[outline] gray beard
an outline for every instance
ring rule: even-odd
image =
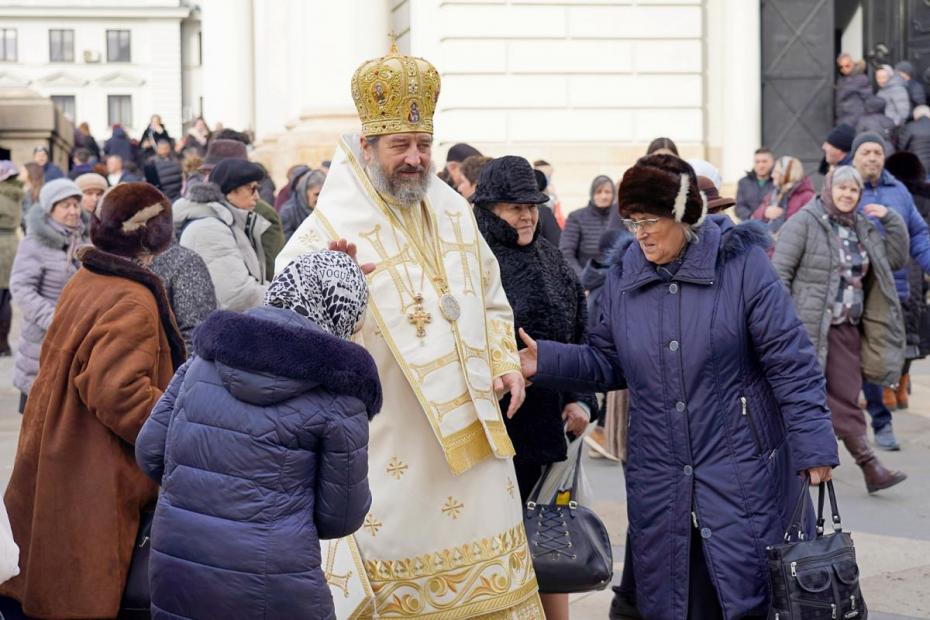
[[[378,193],[405,208],[418,205],[426,195],[432,179],[435,174],[435,165],[431,162],[428,170],[424,171],[416,181],[404,181],[388,176],[378,160],[373,159],[365,165],[365,171],[372,184]]]

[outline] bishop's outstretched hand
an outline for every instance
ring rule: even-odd
[[[352,259],[357,261],[357,246],[345,239],[340,239],[337,241],[333,241],[329,243],[329,250],[348,254]],[[359,265],[364,275],[368,275],[374,271],[377,266],[373,263],[367,263]]]

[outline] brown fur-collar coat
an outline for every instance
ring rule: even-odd
[[[14,469],[5,497],[15,540],[21,548],[20,575],[0,587],[0,593],[21,601],[25,614],[38,618],[114,618],[117,614],[137,532],[141,508],[157,499],[157,487],[136,467],[133,444],[141,427],[184,358],[184,346],[161,283],[153,273],[123,258],[87,246],[78,253],[83,265],[63,291],[41,352],[40,368],[24,413]]]

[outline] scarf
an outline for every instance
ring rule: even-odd
[[[855,209],[850,212],[844,212],[838,209],[834,202],[832,197],[833,177],[833,171],[830,171],[825,178],[823,188],[820,196],[822,204],[828,216],[842,226],[849,228],[854,228],[855,224]]]
[[[368,290],[365,278],[356,261],[344,253],[325,250],[301,255],[286,266],[271,282],[265,296],[265,303],[270,306],[291,310],[313,321],[318,327],[341,339],[348,339],[356,331],[364,316],[367,308]]]
[[[84,238],[84,226],[83,221],[79,221],[78,225],[74,227],[66,226],[56,221],[49,216],[46,216],[48,224],[53,230],[62,235],[64,239],[64,248],[68,260],[73,263],[77,262],[76,254],[78,249],[87,243]]]

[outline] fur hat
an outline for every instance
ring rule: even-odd
[[[532,204],[543,204],[549,201],[549,196],[538,190],[538,183],[533,168],[525,158],[517,156],[505,156],[494,159],[487,163],[480,173],[475,192],[471,199],[476,206],[490,207],[499,203]]]
[[[238,140],[224,139],[215,139],[210,141],[206,155],[200,170],[210,171],[221,161],[225,159],[233,159],[248,160],[248,153],[246,145]]]
[[[174,233],[170,201],[155,186],[142,182],[132,182],[117,185],[105,194],[91,219],[90,240],[100,250],[126,257],[134,257],[142,253],[158,254],[169,246]]]
[[[703,176],[698,176],[698,182],[699,188],[707,204],[707,209],[709,213],[716,213],[737,204],[733,198],[721,197],[719,190],[711,179]]]
[[[620,213],[624,218],[633,213],[643,213],[672,218],[681,223],[697,226],[703,222],[707,212],[707,207],[699,190],[697,177],[692,167],[686,162],[674,156],[661,154],[643,157],[625,173],[619,187],[619,197],[618,204]]]
[[[919,158],[914,153],[906,151],[902,151],[893,154],[888,157],[885,162],[885,169],[897,179],[906,184],[916,184],[925,182],[927,175],[923,165]]]

